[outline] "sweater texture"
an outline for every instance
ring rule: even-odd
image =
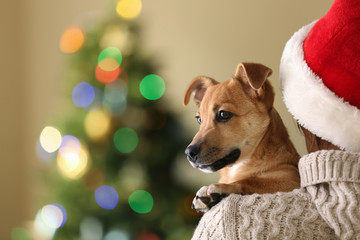
[[[288,192],[281,192],[273,194],[259,194],[245,195],[231,194],[203,215],[194,233],[192,240],[206,240],[211,239],[218,240],[257,239],[304,239],[308,240],[315,239],[360,239],[360,153],[353,153],[332,150],[328,151],[319,151],[303,156],[299,162],[299,170],[301,178],[301,188]]]

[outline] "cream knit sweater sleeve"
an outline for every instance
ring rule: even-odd
[[[317,209],[317,210],[322,217],[341,239],[360,239],[360,154],[356,154],[337,151],[320,151],[309,155],[299,163],[299,169],[301,169],[301,186],[305,187]]]
[[[224,199],[202,217],[193,235],[193,240],[202,239],[225,239],[229,240],[242,239],[328,239],[360,239],[360,154],[354,153],[353,154],[340,151],[320,151],[304,156],[300,161],[299,166],[302,188],[287,193],[242,195],[233,194]]]

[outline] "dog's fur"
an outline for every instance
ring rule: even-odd
[[[273,108],[274,92],[272,87],[267,79],[273,71],[264,65],[253,63],[242,63],[238,65],[234,78],[230,80],[220,83],[211,78],[203,76],[198,77],[193,80],[187,90],[184,97],[185,107],[189,102],[191,94],[194,94],[194,99],[198,110],[197,117],[201,121],[199,130],[185,152],[192,166],[206,172],[220,171],[220,183],[202,187],[193,201],[194,209],[205,212],[227,195],[233,193],[245,194],[260,193],[272,193],[282,191],[290,191],[299,187],[300,178],[297,167],[299,156],[290,140],[286,129],[277,111]]]

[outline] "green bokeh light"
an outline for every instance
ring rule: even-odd
[[[143,190],[137,190],[130,195],[128,199],[129,204],[132,210],[138,213],[143,214],[148,213],[152,210],[154,203],[152,195],[148,192]]]
[[[114,143],[116,148],[122,153],[129,153],[131,152],[137,147],[138,143],[138,137],[136,132],[130,128],[121,128],[115,132],[114,137]]]
[[[108,47],[104,49],[103,49],[99,55],[98,58],[98,63],[99,63],[103,60],[107,58],[111,58],[115,59],[118,64],[120,65],[122,61],[122,55],[119,49],[115,47]]]
[[[149,100],[156,100],[162,97],[165,91],[165,84],[163,79],[159,76],[154,74],[150,74],[143,78],[141,82],[140,83],[140,91],[141,93],[144,97],[145,98]]]

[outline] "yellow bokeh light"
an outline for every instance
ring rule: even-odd
[[[73,53],[77,51],[83,46],[85,38],[83,31],[78,27],[71,27],[66,30],[65,31],[61,37],[60,42],[60,48],[62,52],[67,53]]]
[[[114,59],[112,58],[106,58],[102,60],[98,64],[100,68],[105,71],[113,71],[119,67],[119,63]]]
[[[141,0],[119,0],[119,1],[116,8],[117,13],[123,18],[128,19],[132,19],[137,17],[140,13],[142,9],[142,4]]]
[[[109,132],[111,123],[110,118],[104,111],[100,110],[95,110],[97,111],[92,111],[87,114],[84,125],[85,126],[85,130],[88,136],[93,140],[97,140],[102,138]]]
[[[55,128],[50,126],[46,126],[42,131],[40,135],[40,143],[42,148],[46,151],[50,153],[54,152],[55,151],[58,149],[61,143],[61,139],[62,137],[60,131]]]
[[[82,148],[81,148],[79,153],[70,150],[57,155],[57,164],[60,171],[65,177],[72,179],[77,179],[81,177],[86,171],[88,167],[88,161],[89,163],[88,155],[87,151],[86,151]]]

